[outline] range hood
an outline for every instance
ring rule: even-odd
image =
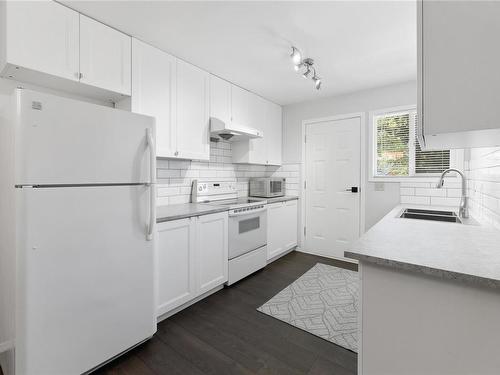
[[[210,117],[210,136],[214,138],[219,138],[228,141],[242,141],[257,138],[263,138],[263,132],[254,128],[249,127],[233,123],[227,123],[215,117]]]

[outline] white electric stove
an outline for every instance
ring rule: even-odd
[[[203,181],[193,180],[192,202],[203,203],[220,206],[229,206],[228,237],[229,255],[228,286],[266,266],[267,260],[267,200],[251,198],[238,198],[236,183],[232,182],[225,182]]]

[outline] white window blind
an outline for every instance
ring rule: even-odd
[[[450,166],[450,150],[422,151],[418,142],[416,134],[416,109],[411,110],[379,114],[373,117],[374,123],[374,162],[374,176],[391,177],[422,176],[440,173]]]

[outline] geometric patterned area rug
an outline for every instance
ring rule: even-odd
[[[359,302],[358,296],[359,280],[357,272],[318,263],[295,281],[263,305],[257,309],[259,311],[357,353],[358,310]]]

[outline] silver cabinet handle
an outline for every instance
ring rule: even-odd
[[[155,192],[156,174],[156,157],[154,140],[151,129],[147,128],[146,133],[147,144],[150,152],[150,180],[149,184],[150,192],[150,215],[147,236],[147,240],[150,241],[153,239],[153,232],[156,218],[155,215],[155,198],[156,190]]]

